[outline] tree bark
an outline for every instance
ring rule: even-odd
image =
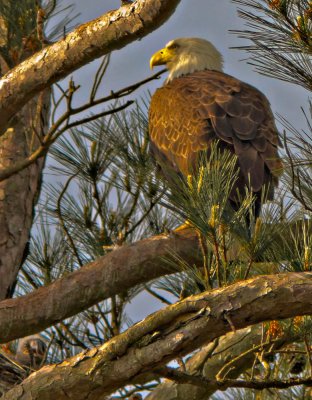
[[[33,374],[22,383],[5,394],[3,400],[15,399],[24,400],[28,399],[37,400],[55,399],[64,400],[69,398],[94,400],[103,398],[123,386],[150,378],[150,373],[177,357],[185,355],[203,345],[231,331],[233,327],[239,329],[268,320],[288,318],[300,315],[312,314],[312,297],[305,295],[312,290],[312,272],[304,273],[292,273],[261,276],[234,284],[228,287],[214,290],[190,297],[155,313],[98,348],[91,349],[56,365],[47,366]]]
[[[67,275],[47,286],[40,288],[25,296],[6,300],[0,302],[0,344],[41,331],[92,306],[97,303],[115,295],[124,293],[137,285],[148,282],[159,277],[176,272],[172,267],[178,257],[190,265],[202,266],[202,255],[196,232],[192,229],[185,229],[176,234],[154,236],[129,245],[125,245],[90,263],[77,271]],[[244,256],[239,244],[234,242],[227,259],[239,259]],[[263,273],[271,273],[275,271],[274,264],[268,263],[267,269],[263,259],[262,268]],[[299,222],[289,227],[298,235],[301,231]]]
[[[139,284],[146,283],[167,274],[178,272],[172,269],[172,264],[176,262],[177,257],[184,260],[190,265],[202,266],[202,255],[196,232],[192,229],[186,229],[179,232],[179,234],[161,235],[142,240],[131,245],[125,245],[90,263],[77,271],[67,275],[62,278],[23,297],[5,300],[0,302],[0,344],[41,331],[102,301],[112,296],[123,293]],[[233,243],[228,259],[239,259],[244,256],[239,243]],[[266,268],[265,260],[262,260],[261,266],[263,273],[271,273],[275,271],[275,264],[269,263]],[[298,235],[301,231],[301,225],[300,221],[288,227]]]
[[[0,134],[4,133],[7,127],[7,123],[17,110],[27,103],[33,96],[66,76],[78,68],[97,58],[114,50],[119,49],[153,31],[165,22],[174,12],[180,0],[137,0],[133,4],[124,6],[117,10],[112,11],[92,21],[82,25],[69,34],[62,40],[45,48],[23,62],[7,73],[0,81]]]

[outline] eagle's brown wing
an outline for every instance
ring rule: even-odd
[[[155,92],[151,101],[149,116],[149,128],[152,151],[159,157],[164,159],[185,175],[190,172],[200,151],[209,150],[212,140],[219,139],[221,146],[227,148],[238,156],[238,161],[241,171],[238,185],[250,183],[254,192],[260,192],[263,185],[271,183],[277,184],[277,178],[280,173],[282,166],[277,150],[279,143],[277,131],[269,103],[263,94],[253,87],[221,72],[206,70],[190,74],[173,80]],[[273,195],[272,190],[269,197]]]

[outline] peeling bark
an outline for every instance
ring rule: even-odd
[[[80,26],[61,40],[45,48],[23,62],[7,73],[0,81],[0,134],[3,134],[7,123],[17,110],[25,104],[37,93],[61,79],[80,67],[97,58],[114,50],[119,49],[151,32],[163,24],[174,12],[180,0],[137,0],[133,4],[124,6],[117,10],[112,11],[92,21]]]
[[[268,320],[288,318],[312,313],[312,297],[305,295],[312,290],[312,272],[292,273],[261,276],[234,284],[228,287],[214,290],[190,297],[153,314],[102,346],[82,353],[57,365],[47,366],[33,374],[19,385],[5,394],[3,400],[15,399],[24,400],[68,399],[68,392],[72,398],[94,400],[101,398],[128,384],[143,380],[152,371],[179,356],[185,355],[203,345],[231,331],[231,325],[238,329]]]

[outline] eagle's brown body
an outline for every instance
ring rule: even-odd
[[[278,135],[269,103],[263,94],[255,88],[237,79],[222,72],[210,70],[202,70],[174,78],[154,93],[151,102],[149,116],[149,127],[151,143],[151,149],[156,158],[161,160],[161,165],[168,163],[179,172],[186,175],[192,172],[201,151],[209,152],[212,141],[219,140],[219,147],[228,149],[238,156],[239,177],[230,199],[236,201],[236,188],[243,194],[245,185],[251,186],[253,192],[260,197],[263,186],[271,186],[266,197],[272,199],[279,175],[282,167],[277,148],[279,144]]]

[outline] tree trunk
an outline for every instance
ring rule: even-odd
[[[42,170],[44,166],[44,158],[42,158],[26,169],[4,181],[0,182],[0,300],[11,297],[15,289],[17,275],[27,251],[27,247],[34,214],[34,208],[38,199],[41,184]],[[7,168],[28,156],[39,144],[38,136],[42,138],[48,126],[50,107],[50,89],[48,88],[42,92],[28,102],[21,110],[15,109],[15,114],[6,130],[0,138],[0,168]],[[10,70],[4,59],[0,58],[1,75],[6,73]],[[0,28],[2,32],[7,29],[2,19]],[[6,43],[0,43],[1,47]],[[25,54],[23,58],[30,54]]]
[[[26,169],[6,180],[0,183],[0,230],[1,234],[0,243],[0,299],[11,297],[15,288],[16,278],[20,267],[23,260],[26,255],[30,231],[32,225],[34,213],[34,208],[38,199],[41,183],[41,177],[44,164],[44,158],[41,158]],[[38,141],[34,129],[41,137],[47,126],[44,121],[48,121],[50,98],[48,90],[31,100],[14,118],[14,122],[11,126],[0,139],[0,167],[5,168],[28,156],[32,148],[38,145]],[[37,110],[37,106],[42,102],[41,110]]]

